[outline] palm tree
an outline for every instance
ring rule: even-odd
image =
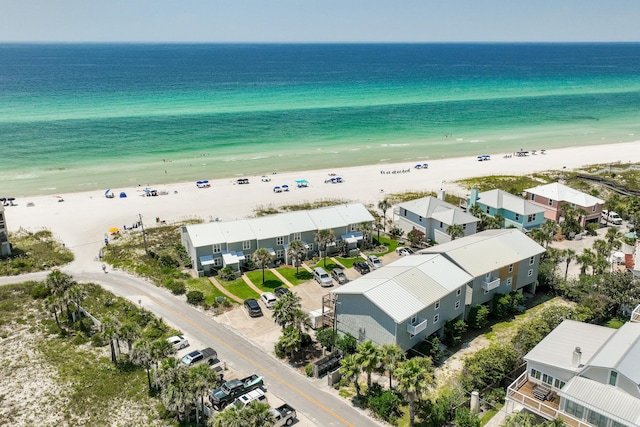
[[[592,266],[595,260],[595,254],[588,248],[584,248],[582,254],[576,257],[576,261],[581,265],[581,269],[580,274],[582,275],[586,275],[586,271],[587,267]]]
[[[379,347],[370,341],[367,341],[358,345],[356,355],[357,359],[361,365],[361,369],[367,374],[367,386],[369,390],[371,387],[371,373],[379,369],[381,364],[380,351]]]
[[[273,318],[274,322],[283,328],[290,326],[292,326],[296,318],[296,311],[302,309],[301,298],[297,293],[292,292],[288,292],[279,299],[274,306],[273,313]]]
[[[287,249],[287,253],[288,257],[292,260],[296,268],[296,274],[298,274],[300,264],[306,259],[307,251],[306,247],[305,247],[304,243],[298,240],[293,240],[289,245]]]
[[[159,384],[157,372],[159,368],[159,364],[165,359],[170,356],[174,355],[176,352],[175,348],[167,341],[164,339],[157,339],[152,342],[150,348],[150,355],[155,367],[154,376],[156,388],[159,388]]]
[[[564,279],[566,281],[567,279],[569,267],[571,262],[576,259],[576,253],[574,250],[570,249],[566,249],[562,252],[565,257],[565,261],[566,263]]]
[[[339,372],[349,381],[353,381],[356,391],[357,396],[360,396],[360,386],[358,380],[362,370],[360,363],[356,354],[350,354],[340,359],[340,365]]]
[[[598,239],[593,242],[592,246],[598,255],[606,258],[608,254],[609,250],[609,245],[606,241],[601,239]]]
[[[475,217],[481,220],[481,222],[486,215],[486,214],[480,206],[476,204],[475,204],[470,207],[469,206],[468,212]]]
[[[200,417],[199,409],[204,408],[204,397],[208,390],[210,390],[216,387],[220,384],[220,378],[217,372],[212,369],[206,364],[201,364],[189,369],[189,386],[194,397],[194,404],[196,408],[196,423],[199,423]]]
[[[80,320],[80,313],[81,305],[84,300],[88,294],[86,288],[82,287],[75,283],[68,289],[67,293],[69,300],[73,301],[76,307],[76,312],[77,320]]]
[[[140,339],[134,344],[133,348],[130,353],[130,361],[136,365],[144,367],[147,373],[149,390],[151,393],[152,389],[150,371],[151,365],[153,361],[151,351],[151,343],[144,339]]]
[[[363,246],[367,247],[371,246],[369,244],[371,240],[371,236],[373,229],[371,223],[367,222],[362,222],[358,224],[357,224],[356,228],[359,232],[363,233]]]
[[[542,246],[546,246],[546,242],[550,240],[550,238],[545,232],[540,229],[532,229],[528,234],[529,237],[537,243]]]
[[[253,402],[244,409],[246,419],[249,427],[258,427],[269,426],[275,424],[275,418],[269,404],[260,402]]]
[[[265,268],[273,261],[273,257],[269,251],[265,248],[259,248],[253,253],[252,258],[253,262],[260,266],[262,270],[262,283],[264,286],[265,278]]]
[[[409,425],[414,427],[415,421],[415,402],[423,398],[429,388],[434,385],[435,381],[433,374],[433,368],[431,358],[413,358],[399,364],[394,373],[397,380],[397,390],[401,392],[407,401],[409,408]]]
[[[327,248],[329,244],[335,242],[336,239],[333,230],[329,229],[319,230],[315,235],[315,242],[317,243],[323,254],[324,263],[324,267],[326,267]]]
[[[547,220],[541,225],[540,229],[549,237],[546,241],[545,239],[546,244],[545,247],[548,247],[549,243],[553,240],[555,235],[557,234],[559,226],[558,225],[555,221]]]
[[[448,226],[446,231],[447,233],[451,238],[451,240],[455,240],[456,238],[464,236],[464,229],[462,225],[459,224],[456,224]]]
[[[608,228],[605,236],[606,240],[609,244],[609,252],[612,252],[614,248],[619,248],[620,244],[619,240],[623,237],[623,234],[615,227],[612,227]]]
[[[386,223],[386,214],[387,210],[391,208],[392,206],[391,202],[387,199],[385,198],[379,202],[377,206],[382,211],[383,215],[383,223],[382,221],[383,227],[383,231],[386,231],[386,228],[384,228],[384,224]]]
[[[295,353],[300,350],[302,339],[302,335],[299,329],[292,326],[288,326],[282,330],[282,334],[279,340],[279,345],[285,353],[289,353],[290,360],[293,360]]]
[[[136,340],[141,337],[141,331],[140,326],[136,323],[132,321],[129,321],[121,325],[120,330],[120,336],[127,344],[128,352],[131,352],[133,343]]]
[[[393,373],[397,366],[401,362],[405,359],[405,353],[398,345],[394,344],[383,344],[380,351],[380,358],[382,366],[388,373],[389,377],[389,389],[392,389],[392,379]]]
[[[192,394],[188,387],[189,377],[188,368],[176,359],[172,358],[165,358],[162,362],[159,374],[159,380],[161,387],[161,391],[160,396],[162,401],[167,409],[175,411],[178,415],[179,420],[182,420],[189,406],[194,399]]]
[[[69,316],[68,304],[66,298],[68,289],[75,284],[72,276],[68,274],[64,273],[59,270],[55,270],[48,274],[45,284],[47,288],[49,288],[51,292],[55,297],[57,299],[60,306],[64,303],[67,308],[67,316]]]
[[[59,322],[58,314],[57,314],[59,307],[57,298],[53,295],[50,295],[50,296],[46,298],[44,302],[45,306],[46,309],[53,314],[57,325],[60,331],[62,332],[62,328]]]
[[[109,338],[110,342],[111,358],[114,365],[117,361],[117,359],[120,355],[120,349],[119,340],[121,336],[120,333],[120,323],[114,317],[106,317],[102,323],[103,335]]]

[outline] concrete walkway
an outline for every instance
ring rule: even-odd
[[[330,260],[334,263],[340,267],[344,269],[346,268],[343,264],[334,257],[330,257]]]
[[[259,294],[257,295],[261,295],[264,291],[263,291],[254,285],[251,281],[246,275],[247,274],[243,274],[242,277],[242,278],[247,285],[253,290]]]
[[[243,300],[231,293],[221,284],[213,277],[209,277],[209,279],[214,286],[221,292],[231,299],[237,302],[242,304]]]

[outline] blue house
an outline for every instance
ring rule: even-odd
[[[477,189],[472,189],[471,194],[467,202],[468,209],[475,205],[479,206],[485,214],[493,217],[500,214],[504,219],[503,227],[513,227],[523,231],[539,228],[541,224],[545,222],[545,213],[546,209],[523,198],[514,195],[499,189],[496,189],[479,193]]]

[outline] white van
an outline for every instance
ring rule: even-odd
[[[328,287],[333,286],[333,282],[330,276],[323,268],[318,267],[313,269],[313,276],[316,281],[323,287]]]
[[[617,213],[613,211],[603,210],[601,216],[602,219],[607,223],[608,223],[616,225],[622,225],[623,220],[622,219]]]
[[[264,390],[260,388],[257,388],[239,397],[234,401],[233,405],[239,409],[243,409],[248,405],[253,402],[257,402],[268,403],[268,401]]]

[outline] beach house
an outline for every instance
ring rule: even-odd
[[[546,209],[519,196],[497,189],[481,192],[473,188],[467,202],[467,212],[474,206],[478,206],[482,212],[489,216],[494,217],[499,215],[504,219],[503,228],[511,227],[516,228],[522,231],[526,231],[537,228],[545,221],[545,215]]]
[[[464,236],[468,236],[476,233],[479,219],[465,212],[461,209],[451,204],[444,201],[444,192],[440,191],[438,198],[430,196],[401,203],[394,210],[395,221],[397,225],[406,234],[413,230],[414,228],[423,232],[426,239],[440,243],[448,242],[452,239],[447,232],[448,228],[453,225],[458,225],[462,227]]]
[[[406,351],[432,334],[442,334],[446,321],[466,318],[472,306],[489,302],[495,294],[526,290],[534,293],[540,254],[545,250],[520,231],[512,230],[489,230],[421,251],[415,255],[402,257],[396,261],[331,291],[333,298],[334,327],[339,334],[351,333],[360,342],[370,340],[378,344],[396,344]]]
[[[560,419],[567,425],[579,427],[631,427],[640,425],[640,333],[640,323],[632,321],[617,329],[569,320],[565,320],[549,334],[525,356],[526,370],[508,387],[505,406],[508,413],[517,405],[522,405],[528,410],[546,419]],[[638,306],[633,313],[640,311]]]
[[[7,256],[11,255],[11,246],[8,235],[8,231],[6,221],[4,205],[0,204],[0,256]]]
[[[563,214],[560,208],[567,203],[572,207],[581,211],[580,223],[583,227],[590,222],[599,222],[604,202],[605,201],[596,197],[574,189],[563,184],[557,182],[531,188],[525,190],[525,198],[535,204],[546,209],[545,216],[548,220],[559,221]]]
[[[251,259],[251,255],[259,248],[266,248],[277,262],[291,263],[287,251],[289,244],[295,240],[301,241],[307,250],[307,256],[312,256],[321,250],[315,241],[316,235],[320,230],[331,230],[336,240],[327,247],[328,254],[334,253],[343,248],[349,249],[360,246],[364,239],[371,239],[371,235],[362,233],[363,224],[367,224],[370,231],[374,218],[362,204],[347,204],[306,211],[298,211],[228,222],[214,222],[185,226],[181,228],[181,240],[191,259],[193,267],[200,276],[212,274],[215,270],[229,266],[238,272]]]

